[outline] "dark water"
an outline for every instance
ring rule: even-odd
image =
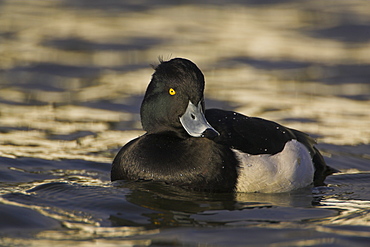
[[[370,239],[370,47],[369,1],[336,1],[335,6],[326,1],[209,1],[182,3],[159,1],[124,2],[120,1],[0,1],[0,246],[245,246],[368,246]],[[327,163],[342,172],[326,179],[329,186],[279,194],[216,194],[191,192],[157,183],[110,182],[110,164],[118,149],[131,139],[142,134],[138,112],[143,95],[152,73],[151,64],[157,64],[157,57],[186,57],[198,64],[206,76],[206,105],[240,112],[273,120],[309,133],[317,139]]]
[[[108,244],[132,244],[157,246],[168,245],[194,245],[198,244],[242,246],[248,244],[278,244],[284,246],[310,245],[357,246],[367,246],[370,228],[368,224],[370,194],[368,190],[370,172],[340,174],[327,179],[331,186],[280,194],[215,194],[190,192],[161,184],[123,182],[109,183],[109,164],[78,160],[49,161],[33,158],[0,158],[2,173],[1,181],[3,194],[1,208],[1,221],[0,226],[4,245],[15,243],[27,246],[28,238],[35,239],[35,245],[46,243],[58,246],[74,241],[82,245],[87,242],[94,242]],[[352,157],[342,155],[340,160],[329,159],[328,162],[342,163],[353,162]]]

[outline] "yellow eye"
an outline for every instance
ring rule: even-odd
[[[175,95],[176,93],[176,91],[172,88],[169,89],[169,94],[171,95]]]

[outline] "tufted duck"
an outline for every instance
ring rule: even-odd
[[[326,165],[322,156],[314,145],[315,141],[305,133],[285,127],[277,123],[259,118],[245,116],[236,112],[217,109],[211,109],[205,110],[203,93],[205,84],[203,75],[199,68],[191,61],[180,58],[176,58],[169,61],[162,61],[156,68],[145,94],[140,110],[142,126],[146,133],[124,145],[114,159],[111,172],[111,180],[147,180],[160,181],[194,190],[220,192],[263,192],[267,193],[286,192],[313,185],[318,186],[324,185],[325,177],[336,171],[332,168]]]

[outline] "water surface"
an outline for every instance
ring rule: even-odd
[[[139,3],[116,1],[0,1],[0,244],[4,246],[92,246],[235,246],[258,245],[293,246],[367,246],[370,239],[370,145],[370,61],[368,0],[336,1],[336,6],[324,1],[202,1],[176,4],[169,1],[143,1]],[[130,140],[142,134],[139,115],[139,106],[153,70],[150,65],[158,64],[158,57],[165,59],[180,57],[191,59],[202,69],[206,78],[206,106],[234,110],[252,116],[263,117],[306,132],[315,137],[327,163],[342,172],[327,179],[328,186],[279,194],[216,194],[191,192],[157,183],[110,182],[110,163],[120,147]]]

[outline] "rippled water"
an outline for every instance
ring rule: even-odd
[[[216,1],[175,4],[170,1],[105,1],[101,0],[21,1],[0,1],[0,245],[5,246],[127,246],[234,246],[257,245],[292,246],[367,246],[370,240],[370,33],[369,3],[365,0],[337,1],[334,6],[328,1]],[[156,183],[110,182],[110,163],[121,146],[131,139],[142,134],[139,116],[139,107],[152,72],[150,64],[156,64],[158,56],[165,58],[185,57],[195,62],[204,72],[206,79],[206,106],[235,110],[248,115],[266,118],[309,133],[316,138],[328,164],[342,171],[326,180],[329,186],[281,194],[215,194],[190,192]]]

